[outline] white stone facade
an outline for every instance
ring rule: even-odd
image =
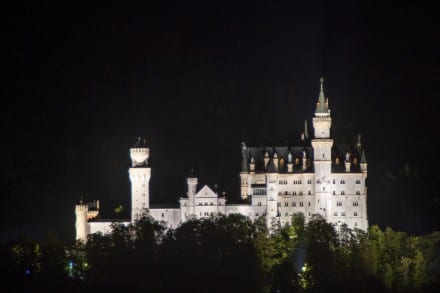
[[[325,98],[321,78],[321,89],[313,121],[314,138],[309,140],[306,125],[302,136],[302,147],[247,147],[242,143],[242,170],[240,174],[240,194],[245,203],[241,204],[228,205],[225,198],[218,195],[206,185],[197,191],[198,179],[193,177],[187,178],[188,190],[186,196],[180,198],[178,208],[153,207],[149,205],[149,184],[151,169],[148,163],[149,150],[141,139],[130,151],[132,166],[129,170],[132,203],[131,222],[145,209],[149,209],[151,216],[158,221],[163,221],[168,227],[173,228],[191,218],[206,218],[217,215],[240,214],[247,216],[253,220],[265,215],[268,227],[277,222],[281,224],[290,223],[293,213],[303,213],[307,222],[313,214],[320,214],[329,222],[337,226],[346,223],[349,228],[368,229],[367,204],[367,164],[359,136],[356,146],[335,145],[330,136],[331,120],[328,102]],[[76,206],[76,239],[85,241],[88,234],[99,232],[108,233],[110,229],[110,222],[101,222],[93,218],[98,213],[89,214],[91,205],[82,203]]]

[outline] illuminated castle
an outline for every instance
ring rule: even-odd
[[[319,214],[337,227],[344,223],[351,228],[368,229],[367,208],[367,163],[359,134],[356,145],[352,146],[335,144],[330,135],[330,130],[332,121],[328,101],[324,95],[322,77],[320,91],[313,120],[314,136],[310,140],[306,120],[304,130],[301,135],[302,145],[289,147],[248,147],[242,142],[241,196],[245,204],[226,205],[226,198],[220,196],[206,185],[198,189],[198,180],[194,177],[187,178],[188,190],[186,196],[179,198],[179,208],[156,208],[149,205],[149,183],[151,171],[149,163],[149,149],[144,141],[140,140],[130,150],[132,165],[128,170],[131,183],[131,221],[122,222],[127,225],[133,221],[147,208],[154,219],[165,222],[169,228],[173,228],[190,218],[205,218],[222,214],[226,215],[237,213],[247,216],[253,220],[261,216],[265,216],[269,228],[276,223],[282,224],[289,223],[294,213],[303,213],[307,222],[313,214]],[[76,239],[86,240],[88,234],[99,232],[110,233],[112,220],[102,221],[95,219],[99,212],[99,201],[91,203],[81,203],[76,206]]]

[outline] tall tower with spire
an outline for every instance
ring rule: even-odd
[[[327,218],[331,211],[331,194],[330,189],[331,163],[332,165],[331,156],[331,151],[333,144],[333,139],[330,138],[331,121],[330,110],[328,106],[328,101],[325,97],[324,93],[323,84],[324,79],[321,76],[320,83],[320,91],[318,101],[316,105],[316,109],[313,120],[314,134],[314,138],[311,142],[313,148],[314,154],[315,184],[315,204],[316,212]]]
[[[149,153],[149,148],[147,148],[145,140],[141,140],[140,136],[137,142],[130,150],[130,156],[132,161],[132,165],[129,169],[129,176],[131,183],[131,192],[132,196],[131,201],[131,217],[132,221],[141,215],[144,209],[149,209],[149,182],[151,174],[151,170],[148,163]]]

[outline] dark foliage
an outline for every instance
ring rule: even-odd
[[[37,242],[22,238],[16,241],[0,244],[0,268],[6,282],[4,288],[12,292],[35,291],[92,292],[129,290],[155,292],[361,292],[435,292],[439,285],[440,275],[440,233],[436,232],[423,236],[414,237],[402,232],[396,232],[389,228],[382,230],[377,226],[371,226],[368,232],[351,230],[344,226],[336,228],[316,214],[306,225],[302,214],[293,215],[291,225],[275,226],[271,232],[267,229],[264,217],[252,222],[249,218],[239,215],[222,216],[205,219],[192,219],[173,229],[166,230],[163,225],[146,214],[133,224],[125,226],[114,222],[112,233],[106,235],[98,234],[90,235],[86,244],[79,242],[66,246],[53,237]]]

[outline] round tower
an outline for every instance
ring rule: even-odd
[[[149,182],[151,174],[151,170],[148,164],[149,154],[149,149],[146,145],[146,141],[139,138],[137,142],[130,150],[130,157],[132,161],[132,165],[129,169],[129,176],[131,183],[131,220],[133,221],[142,214],[144,210],[149,208]]]
[[[88,205],[87,204],[83,204],[81,200],[80,204],[76,205],[75,208],[75,213],[76,219],[75,223],[76,233],[76,240],[81,240],[79,241],[86,242],[87,240],[87,236],[89,233],[89,226],[87,218],[88,209]]]
[[[193,171],[192,169],[191,175],[187,178],[187,184],[188,188],[187,195],[189,203],[188,215],[195,215],[195,196],[197,192],[198,178],[194,176]]]

